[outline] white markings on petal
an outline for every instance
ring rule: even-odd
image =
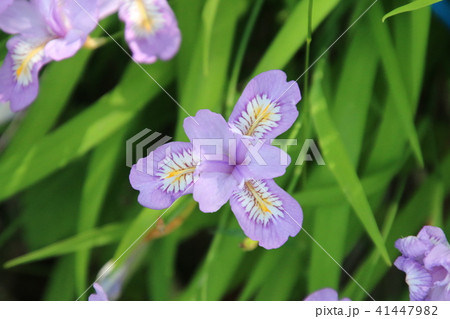
[[[183,192],[190,186],[194,179],[194,173],[196,166],[192,154],[192,150],[186,149],[179,153],[173,153],[169,154],[162,160],[160,165],[156,174],[163,182],[161,188],[163,191],[171,193]]]
[[[163,26],[165,21],[162,13],[158,7],[154,0],[126,0],[125,5],[125,9],[130,19],[133,23],[132,27],[135,34],[139,37],[146,37],[154,33]]]
[[[44,56],[44,48],[48,41],[33,41],[31,40],[27,41],[23,40],[14,47],[12,54],[14,76],[19,85],[25,87],[29,85],[32,81],[32,71],[34,66],[38,63],[43,60]]]
[[[278,126],[278,123],[281,119],[280,106],[270,99],[265,95],[258,95],[250,101],[241,115],[232,125],[244,135],[251,136],[258,138],[262,138],[265,134],[273,129],[273,128]]]
[[[243,189],[234,193],[238,202],[245,210],[249,219],[257,223],[260,223],[266,225],[271,221],[275,223],[277,218],[281,218],[284,217],[282,205],[284,205],[277,195],[271,193],[265,182],[260,180],[258,181],[251,181],[249,180],[244,183]]]

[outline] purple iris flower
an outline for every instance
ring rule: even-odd
[[[102,287],[102,286],[97,283],[94,283],[93,286],[96,292],[96,293],[90,295],[88,300],[91,301],[109,301],[109,300],[105,292]]]
[[[130,175],[131,186],[140,191],[138,200],[141,205],[153,209],[166,209],[180,196],[191,193],[199,205],[200,210],[206,213],[218,211],[229,200],[233,212],[246,236],[259,242],[259,245],[267,249],[277,248],[284,244],[290,236],[294,236],[300,231],[303,217],[300,204],[274,182],[273,178],[283,175],[290,161],[289,156],[279,148],[270,145],[270,140],[289,129],[295,121],[298,115],[296,104],[302,99],[296,81],[286,82],[286,75],[282,71],[274,70],[260,74],[250,81],[236,105],[227,123],[221,115],[207,110],[200,110],[195,117],[184,119],[184,129],[191,142],[174,142],[161,146],[133,166]]]
[[[40,69],[47,63],[53,60],[58,61],[71,57],[83,46],[89,33],[95,28],[97,22],[92,17],[97,17],[97,4],[95,0],[33,0],[29,1],[23,0],[16,0],[2,13],[0,21],[0,29],[7,33],[16,35],[7,42],[8,53],[0,70],[0,101],[9,101],[12,111],[20,111],[32,103],[37,96],[39,88],[38,75]]]
[[[339,300],[338,295],[338,293],[334,290],[330,288],[325,288],[314,292],[305,298],[304,301],[352,301],[348,298],[344,298]]]
[[[417,236],[409,236],[396,241],[395,246],[402,254],[394,263],[397,268],[406,273],[406,281],[409,286],[411,300],[416,301],[426,300],[429,301],[450,300],[450,246],[446,238],[444,233],[440,228],[432,226],[424,226]]]
[[[100,0],[99,5],[100,9],[100,18],[107,16],[118,10],[120,19],[125,22],[125,38],[129,45],[133,54],[133,58],[140,63],[154,63],[157,59],[168,60],[172,58],[178,51],[181,41],[181,35],[175,15],[166,0]]]

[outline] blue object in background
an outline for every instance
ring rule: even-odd
[[[445,0],[440,2],[439,2],[432,5],[432,9],[435,14],[444,22],[449,29],[450,29],[450,0]]]

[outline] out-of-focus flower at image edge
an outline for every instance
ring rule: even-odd
[[[450,300],[450,246],[443,231],[440,228],[432,226],[424,226],[417,236],[409,236],[396,241],[395,246],[402,254],[394,263],[397,268],[406,273],[406,281],[409,286],[411,300],[416,301],[424,300],[431,301]]]
[[[94,283],[93,286],[96,292],[90,295],[88,300],[91,301],[109,301],[108,298],[108,297],[105,292],[101,285],[97,284],[99,283]]]
[[[36,98],[39,91],[39,82],[38,75],[42,67],[52,61],[59,61],[72,57],[84,46],[89,35],[98,24],[98,20],[119,11],[119,18],[125,22],[125,37],[133,53],[133,59],[140,63],[153,63],[158,59],[169,60],[178,52],[181,40],[181,34],[174,14],[166,0],[40,0],[28,1],[24,0],[8,1],[1,0],[0,9],[0,28],[3,32],[16,35],[7,42],[8,53],[0,69],[0,102],[9,102],[12,111],[17,112],[27,108]]]
[[[304,301],[352,301],[348,298],[344,298],[340,299],[338,298],[338,294],[334,289],[328,288],[324,288],[322,289],[314,292],[305,298]]]
[[[38,73],[43,66],[51,61],[59,61],[73,56],[85,43],[88,35],[95,27],[97,22],[93,17],[97,17],[97,6],[96,1],[84,0],[73,1],[41,0],[32,1],[16,0],[0,15],[0,29],[7,33],[16,35],[7,42],[8,53],[0,70],[0,102],[10,102],[11,109],[16,112],[24,109],[34,101],[38,94],[39,88]],[[85,14],[84,9],[91,13],[91,17]]]
[[[120,19],[125,23],[125,38],[133,54],[133,59],[140,63],[154,63],[158,58],[162,60],[169,60],[176,54],[179,49],[181,41],[181,35],[175,15],[166,0],[99,0],[100,19],[105,17],[118,11]]]

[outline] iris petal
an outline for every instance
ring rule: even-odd
[[[250,238],[259,242],[260,246],[269,249],[277,248],[284,244],[288,238],[297,235],[301,228],[303,217],[302,211],[300,206],[295,199],[294,199],[282,189],[272,180],[249,180],[244,183],[243,188],[234,192],[230,200],[231,207],[241,227],[246,235]]]
[[[234,131],[246,136],[268,139],[276,137],[290,128],[297,118],[298,114],[296,104],[301,100],[300,91],[298,85],[295,81],[286,82],[286,74],[279,70],[273,70],[259,74],[248,83],[237,103],[228,121]]]
[[[305,298],[304,301],[338,301],[338,294],[334,289],[328,288],[324,288],[322,289],[314,292]],[[350,301],[350,299],[346,298],[344,298],[340,300],[343,301]]]
[[[430,248],[428,244],[424,242],[415,236],[409,236],[404,238],[398,239],[395,244],[395,247],[401,252],[404,257],[414,258],[418,260],[423,258]]]
[[[417,236],[417,238],[432,245],[433,246],[440,244],[447,244],[448,246],[448,242],[444,233],[439,227],[431,226],[424,226],[421,230]]]
[[[409,286],[410,294],[410,300],[415,301],[425,300],[432,286],[432,278],[428,271],[419,263],[411,259],[407,259],[403,257],[398,257],[394,264],[399,269],[406,273],[406,281]]]
[[[133,53],[133,58],[140,63],[154,63],[157,59],[168,60],[172,58],[178,51],[181,41],[181,34],[174,14],[166,0],[126,0],[120,7],[119,12],[119,16],[125,23],[125,37]]]
[[[144,206],[153,209],[163,209],[167,208],[178,198],[183,195],[193,192],[194,174],[196,166],[192,156],[192,143],[173,142],[164,145],[158,148],[147,157],[139,160],[137,164],[133,166],[130,175],[130,182],[133,188],[140,191],[138,199],[139,203]]]
[[[96,292],[96,293],[90,295],[89,297],[89,301],[109,301],[107,296],[105,292],[102,287],[98,283],[94,283],[94,285],[93,286]]]

